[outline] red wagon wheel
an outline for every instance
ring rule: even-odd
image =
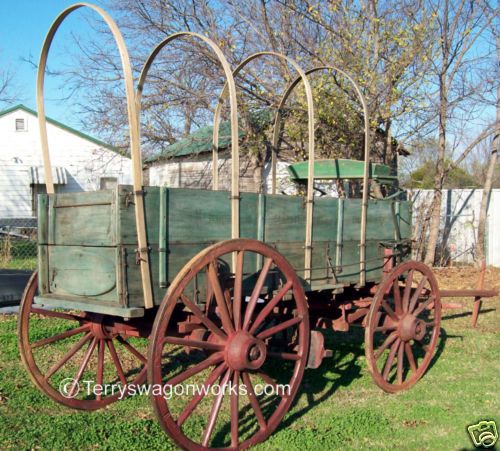
[[[19,347],[22,360],[34,384],[44,393],[57,402],[72,408],[86,410],[96,410],[122,398],[131,392],[130,387],[144,383],[146,376],[146,359],[142,352],[137,349],[138,345],[127,340],[114,330],[112,318],[84,312],[49,310],[33,303],[38,287],[38,277],[36,271],[30,279],[23,295],[18,318],[18,327]]]
[[[368,366],[376,384],[385,391],[391,393],[410,388],[422,377],[431,362],[440,332],[441,310],[440,294],[436,278],[429,267],[420,262],[408,261],[397,266],[382,282],[373,300],[365,333],[365,350]]]
[[[216,244],[199,253],[181,271],[174,280],[159,309],[153,328],[148,360],[149,364],[148,378],[152,388],[152,402],[157,416],[163,428],[179,446],[189,450],[214,448],[243,449],[265,440],[277,427],[296,396],[306,364],[309,341],[308,309],[302,285],[294,270],[279,252],[259,241],[247,239],[235,239]],[[190,334],[178,325],[183,318],[185,323],[197,326]],[[205,305],[200,308],[194,300],[200,293]],[[155,387],[162,386],[164,391],[155,393]]]

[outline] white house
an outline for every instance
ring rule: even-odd
[[[0,220],[16,218],[28,218],[36,216],[36,194],[45,192],[45,185],[38,125],[37,113],[23,105],[18,105],[0,112]],[[131,184],[131,160],[117,152],[112,146],[47,117],[47,129],[53,174],[56,192],[65,192],[86,191],[106,188],[117,184]]]

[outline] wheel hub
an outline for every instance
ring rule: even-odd
[[[95,315],[89,319],[90,329],[94,336],[98,339],[111,339],[116,337],[117,333],[113,331],[112,327],[106,325],[104,321],[104,317],[101,315]]]
[[[411,314],[407,314],[401,319],[399,326],[399,332],[400,338],[404,341],[417,340],[419,341],[423,339],[426,333],[426,326],[425,322],[419,319]]]
[[[230,338],[226,348],[226,360],[228,365],[234,370],[241,371],[241,370],[250,369],[254,370],[260,368],[266,360],[266,345],[262,340],[258,339],[247,332],[237,332],[234,336]]]

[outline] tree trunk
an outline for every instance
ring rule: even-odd
[[[434,183],[434,194],[431,206],[431,210],[429,232],[429,236],[425,258],[425,263],[429,265],[434,265],[436,254],[436,250],[439,238],[440,222],[441,216],[442,190],[444,182],[444,167],[446,148],[446,127],[448,104],[446,78],[446,73],[440,74],[440,96],[439,119],[439,128],[438,155],[436,163],[436,173]]]
[[[485,180],[483,190],[480,210],[477,237],[477,265],[480,266],[486,255],[485,246],[485,238],[487,214],[493,179],[500,142],[500,83],[497,87],[496,125],[496,133],[492,143],[492,149],[489,161]],[[499,38],[497,38],[497,52],[500,60],[500,53]]]

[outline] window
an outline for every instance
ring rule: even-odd
[[[16,118],[15,121],[15,128],[16,132],[25,131],[27,131],[27,127],[26,120],[23,118]]]
[[[100,188],[101,190],[114,189],[117,185],[117,178],[115,177],[101,177],[100,180]]]

